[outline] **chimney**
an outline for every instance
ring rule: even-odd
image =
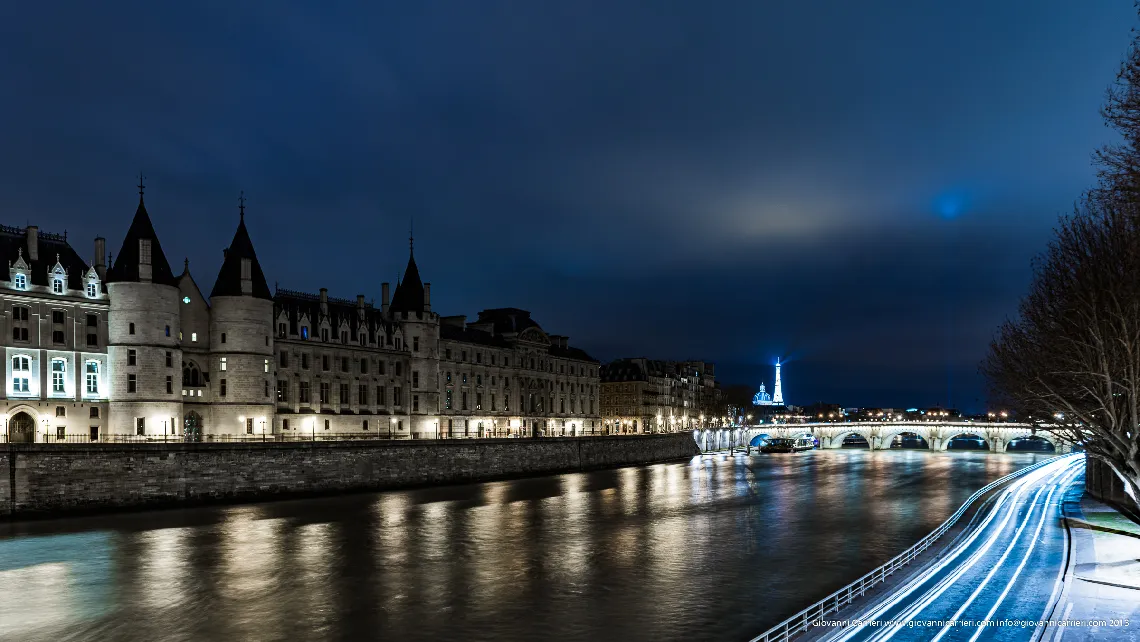
[[[327,315],[328,311],[328,292],[327,288],[320,288],[319,293],[320,309],[322,314]]]
[[[430,296],[431,286],[430,282],[424,284],[424,312],[431,312],[430,300]]]
[[[389,291],[390,287],[388,282],[384,282],[382,285],[382,314],[387,315],[389,310],[390,300],[390,293]]]
[[[243,295],[252,295],[252,261],[248,258],[241,258],[241,291]]]
[[[362,310],[365,306],[365,295],[361,294],[357,294],[357,307]]]
[[[28,261],[33,262],[38,260],[38,226],[27,226],[26,232],[28,251]]]
[[[106,277],[106,269],[105,258],[106,256],[105,241],[104,237],[96,237],[94,241],[94,267],[101,281],[105,281]]]

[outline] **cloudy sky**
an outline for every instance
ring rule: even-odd
[[[406,261],[409,222],[414,220],[417,260],[440,313],[473,315],[485,307],[529,308],[541,324],[604,360],[621,356],[712,359],[726,383],[771,384],[771,361],[783,354],[786,397],[792,402],[832,401],[848,405],[953,405],[980,411],[986,396],[976,368],[996,325],[1013,312],[1053,224],[1092,180],[1091,151],[1111,139],[1097,112],[1138,20],[1130,0],[918,0],[512,1],[394,2],[57,2],[14,2],[0,10],[0,222],[67,233],[85,257],[96,234],[116,253],[136,206],[136,173],[147,175],[147,204],[172,266],[188,257],[193,275],[208,293],[237,221],[237,194],[246,190],[248,224],[268,278],[284,288],[379,298],[381,281],[394,281]]]

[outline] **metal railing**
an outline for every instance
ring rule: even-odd
[[[852,604],[856,598],[861,597],[871,588],[883,582],[894,573],[911,562],[928,549],[955,524],[972,504],[991,490],[1033,470],[1061,459],[1081,455],[1066,455],[1059,458],[1052,458],[1021,469],[992,482],[973,494],[941,525],[913,546],[862,577],[813,604],[752,639],[751,642],[782,642],[808,630],[812,622]]]

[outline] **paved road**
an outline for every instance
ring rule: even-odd
[[[1066,549],[1065,532],[1059,515],[1064,490],[1083,469],[1083,457],[1068,455],[1029,473],[1011,483],[999,496],[976,528],[962,536],[946,556],[887,595],[862,609],[852,622],[824,637],[829,640],[928,640],[932,641],[1023,640],[1033,639],[1039,622],[1045,618],[1058,594]]]

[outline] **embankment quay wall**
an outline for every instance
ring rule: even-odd
[[[1140,517],[1140,508],[1126,492],[1124,483],[1108,465],[1091,457],[1086,457],[1086,492],[1093,497],[1101,501],[1114,506],[1120,510],[1128,512],[1134,517]]]
[[[0,451],[0,516],[20,517],[155,506],[172,506],[225,501],[255,501],[307,495],[483,481],[678,460],[700,454],[690,432],[651,435],[526,439],[287,442],[50,445],[40,444],[10,444]]]

